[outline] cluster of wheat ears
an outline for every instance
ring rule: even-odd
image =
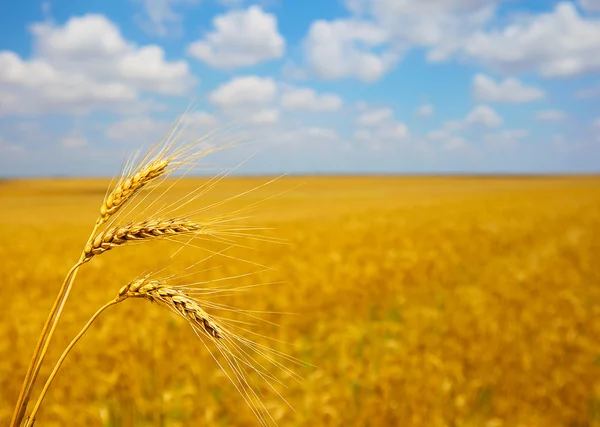
[[[34,425],[41,404],[61,365],[73,347],[93,323],[107,308],[131,298],[145,299],[158,304],[185,319],[210,352],[206,339],[224,357],[228,371],[215,359],[254,413],[261,425],[275,423],[246,374],[249,368],[262,379],[279,395],[273,384],[281,382],[270,367],[257,362],[257,358],[268,361],[271,367],[293,378],[297,375],[282,362],[299,362],[294,358],[235,333],[227,322],[206,312],[215,303],[203,304],[192,284],[184,282],[187,275],[171,275],[157,276],[156,272],[143,274],[119,289],[114,299],[98,309],[62,353],[48,377],[32,410],[27,414],[28,404],[41,367],[79,269],[84,265],[105,252],[121,246],[161,239],[173,241],[183,246],[190,246],[194,240],[219,240],[231,243],[230,247],[235,246],[235,237],[253,235],[257,228],[249,226],[232,225],[232,221],[239,217],[241,210],[211,217],[202,216],[212,205],[175,215],[211,188],[227,174],[220,173],[182,199],[159,206],[159,202],[173,184],[196,166],[200,160],[210,153],[234,145],[230,144],[215,145],[211,140],[211,132],[194,138],[194,130],[184,125],[189,111],[180,117],[169,131],[139,159],[132,158],[124,167],[119,178],[110,185],[101,206],[98,218],[76,264],[68,271],[43,328],[24,379],[11,422],[11,427]],[[137,219],[125,220],[125,211],[132,212],[141,205],[146,202],[144,209],[134,214]],[[179,178],[164,181],[176,171],[183,171]],[[211,255],[223,254],[221,250]],[[164,191],[160,184],[166,184]]]

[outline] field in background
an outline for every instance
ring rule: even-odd
[[[282,281],[233,296],[225,302],[244,309],[298,313],[269,316],[280,328],[266,323],[250,327],[254,331],[291,344],[270,344],[316,367],[295,367],[303,382],[287,381],[283,393],[296,412],[267,390],[263,400],[280,426],[571,426],[600,426],[600,178],[444,178],[342,177],[339,178],[284,178],[223,207],[225,212],[292,188],[254,209],[251,223],[273,228],[268,235],[287,239],[288,245],[255,242],[237,254],[275,269],[242,279],[241,283]],[[104,313],[70,355],[46,398],[36,425],[139,426],[257,426],[249,410],[186,323],[148,301],[126,301]],[[22,379],[42,325],[66,271],[76,261],[97,214],[107,183],[101,180],[0,181],[0,285],[3,291],[0,313],[0,425],[7,425]],[[96,258],[82,268],[42,373],[47,376],[50,364],[90,315],[133,277],[163,261],[171,246],[162,243],[119,248]],[[226,179],[198,202],[209,204],[267,181],[262,178]],[[208,280],[239,273],[240,263],[205,272]],[[180,260],[191,263],[198,255],[187,249]],[[204,181],[185,181],[188,191]],[[267,344],[267,340],[258,335],[248,337]]]

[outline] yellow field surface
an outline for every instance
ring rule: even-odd
[[[278,373],[286,388],[273,383],[294,410],[263,382],[255,382],[265,405],[279,426],[489,426],[600,426],[600,177],[540,178],[311,177],[282,179],[216,208],[213,212],[227,212],[279,194],[254,208],[245,223],[270,228],[256,233],[287,240],[284,244],[247,239],[244,247],[233,248],[232,258],[210,259],[197,276],[206,281],[228,277],[239,286],[276,282],[225,295],[222,302],[249,312],[282,312],[260,315],[268,321],[242,325],[239,334],[292,356],[312,366],[287,365],[303,378],[299,382]],[[128,300],[106,310],[67,358],[43,405],[35,426],[255,426],[256,418],[187,323],[161,307],[144,300]],[[0,182],[0,425],[7,425],[36,340],[65,274],[78,257],[96,219],[108,182],[103,180],[26,180]],[[116,248],[91,260],[79,273],[40,377],[44,381],[54,361],[93,312],[116,295],[121,287],[145,271],[162,267],[176,245],[167,241]],[[225,179],[193,205],[197,209],[262,184],[266,178]],[[186,266],[206,256],[202,248],[188,247],[173,259]],[[205,182],[201,179],[185,180],[178,190],[182,195]],[[228,286],[226,280],[213,282],[210,286]]]

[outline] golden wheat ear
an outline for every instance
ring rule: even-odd
[[[142,298],[159,304],[182,317],[195,328],[199,328],[205,331],[210,337],[218,339],[223,338],[223,332],[221,328],[195,300],[184,292],[168,285],[165,281],[143,278],[132,282],[122,288],[119,292],[118,298]]]
[[[261,381],[293,409],[276,387],[285,387],[277,372],[282,373],[288,378],[300,380],[298,375],[283,363],[289,363],[305,367],[309,365],[284,353],[253,341],[238,334],[236,330],[244,334],[260,335],[241,326],[248,323],[224,318],[210,313],[206,310],[229,311],[245,314],[244,310],[231,307],[201,299],[194,295],[230,294],[230,292],[245,291],[256,285],[239,287],[207,288],[194,290],[199,283],[175,284],[182,278],[189,275],[175,275],[156,279],[152,273],[131,282],[120,289],[117,300],[121,301],[128,298],[141,298],[157,304],[183,318],[191,327],[211,356],[241,396],[262,426],[277,425],[265,404],[259,386],[250,377],[254,376]],[[258,312],[249,311],[247,315],[253,319],[261,320],[254,315]],[[251,273],[238,276],[246,278]]]
[[[138,194],[141,190],[158,185],[171,174],[179,170],[187,171],[192,170],[199,161],[211,153],[237,145],[233,141],[226,143],[216,143],[212,140],[223,130],[218,128],[199,136],[195,133],[199,126],[190,126],[188,122],[191,111],[187,111],[174,122],[172,129],[168,132],[155,144],[151,147],[141,159],[130,158],[115,184],[110,186],[100,208],[100,214],[96,222],[97,226],[104,224]]]
[[[127,176],[118,181],[113,190],[107,195],[100,208],[100,216],[97,223],[103,224],[108,218],[114,214],[131,198],[144,187],[161,177],[166,175],[170,160],[169,158],[160,159],[159,158],[142,167],[139,171],[135,172],[132,176]]]
[[[130,242],[163,238],[170,236],[183,235],[187,235],[201,233],[206,226],[183,218],[167,219],[151,219],[108,228],[97,235],[87,244],[84,250],[84,261],[88,261],[96,255],[99,255],[115,247],[124,245]]]

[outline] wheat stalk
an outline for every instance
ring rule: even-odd
[[[123,301],[128,298],[141,298],[157,303],[181,316],[195,328],[202,328],[208,336],[217,339],[224,338],[224,329],[213,320],[194,299],[180,290],[168,285],[166,280],[150,280],[148,276],[134,281],[121,288],[116,298],[103,306],[93,315],[62,353],[50,374],[31,413],[25,422],[25,427],[32,427],[35,422],[36,416],[50,386],[68,354],[97,318],[108,308]]]
[[[173,239],[180,236],[192,236],[183,246],[189,245],[192,239],[202,236],[237,246],[234,239],[242,236],[260,240],[270,240],[248,233],[259,229],[252,227],[236,227],[228,224],[244,209],[239,209],[227,215],[216,216],[200,222],[178,216],[166,219],[150,215],[148,219],[141,221],[130,221],[124,224],[119,219],[122,209],[134,199],[143,189],[152,188],[171,173],[185,165],[191,165],[211,152],[224,147],[199,150],[195,146],[196,140],[188,144],[180,145],[178,139],[182,133],[175,127],[163,144],[157,144],[136,164],[127,166],[115,185],[106,195],[100,208],[100,214],[77,263],[69,270],[46,322],[30,363],[15,409],[10,427],[20,426],[26,411],[31,392],[68,297],[79,268],[94,257],[114,248],[134,242],[142,242],[159,239]],[[169,282],[173,277],[156,281],[147,276],[129,283],[122,288],[115,299],[98,310],[66,348],[49,376],[33,409],[26,422],[26,426],[33,426],[35,417],[51,383],[67,355],[100,314],[109,307],[128,298],[140,298],[155,302],[182,317],[190,324],[196,334],[208,337],[225,359],[233,375],[230,376],[208,348],[210,353],[227,375],[263,425],[268,422],[260,412],[264,410],[274,422],[258,395],[246,378],[246,368],[252,369],[273,388],[271,381],[280,382],[268,372],[251,356],[252,352],[293,376],[294,374],[272,359],[270,355],[283,356],[288,360],[298,363],[295,359],[232,333],[230,323],[224,320],[219,322],[205,311],[201,303],[192,297],[186,287],[173,285]],[[178,209],[192,202],[224,177],[219,175],[217,180],[211,180],[206,188],[201,187],[180,200]],[[223,204],[236,196],[191,212],[192,217]],[[175,204],[171,204],[158,210],[162,215]],[[112,221],[105,229],[100,229],[112,216]],[[220,308],[214,302],[207,307]],[[155,199],[143,212],[153,206]],[[213,253],[225,256],[222,251]]]
[[[63,282],[45,323],[35,348],[22,385],[12,417],[10,427],[16,427],[20,425],[24,417],[33,387],[71,290],[75,278],[81,266],[90,259],[94,252],[89,252],[88,248],[98,251],[100,247],[93,246],[97,241],[99,227],[110,217],[114,215],[136,196],[143,188],[177,170],[186,167],[192,168],[195,163],[211,152],[231,146],[229,143],[220,147],[200,147],[199,143],[212,139],[213,131],[201,137],[186,141],[187,133],[183,132],[182,126],[185,122],[186,114],[180,117],[171,131],[167,134],[166,138],[154,145],[142,159],[134,165],[132,162],[126,169],[114,188],[107,194],[100,209],[100,215],[96,222],[78,261],[68,272]]]
[[[226,327],[226,323],[220,323],[203,309],[200,302],[184,290],[188,287],[182,285],[176,286],[171,283],[175,276],[153,280],[149,274],[127,284],[120,289],[116,298],[103,306],[94,314],[64,350],[51,372],[30,415],[26,420],[25,427],[33,427],[37,414],[50,386],[67,356],[76,344],[87,331],[95,320],[108,308],[130,298],[140,298],[158,304],[186,320],[195,332],[203,331],[205,336],[210,339],[224,357],[232,375],[217,361],[220,367],[238,390],[257,418],[261,425],[267,426],[267,420],[261,412],[266,412],[270,419],[274,421],[258,395],[252,388],[246,377],[246,367],[256,371],[272,388],[270,381],[280,382],[266,371],[261,365],[255,366],[255,362],[248,352],[254,352],[265,356],[266,352],[283,356],[289,360],[297,362],[292,358],[238,336]],[[293,376],[293,372],[286,370],[281,364],[269,360],[276,366]],[[206,304],[212,307],[219,307],[219,304]],[[241,348],[245,346],[248,350]]]

